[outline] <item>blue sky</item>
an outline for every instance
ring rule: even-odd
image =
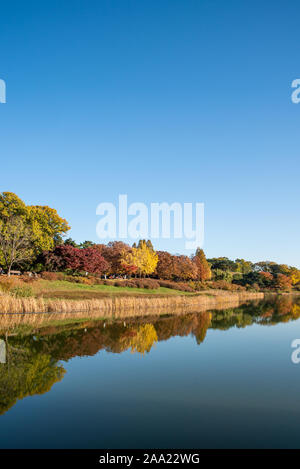
[[[299,215],[299,148],[300,106],[291,102],[292,81],[300,77],[299,2],[218,0],[110,1],[17,1],[1,2],[0,55],[0,77],[7,83],[7,104],[0,104],[1,191],[15,191],[27,204],[47,204],[57,209],[72,225],[71,236],[77,240],[91,239],[96,241],[96,206],[101,202],[116,202],[119,194],[128,194],[128,202],[205,202],[205,250],[208,256],[241,257],[255,261],[268,259],[300,266],[299,241],[300,222]],[[154,242],[157,248],[189,254],[184,248],[184,240]]]

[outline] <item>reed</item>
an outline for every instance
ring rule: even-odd
[[[179,314],[194,311],[199,312],[212,309],[221,309],[231,307],[238,307],[241,303],[251,300],[260,300],[265,296],[261,293],[241,292],[228,292],[218,293],[211,295],[206,294],[190,296],[142,297],[106,297],[99,299],[73,300],[66,300],[60,299],[48,300],[41,298],[17,298],[7,294],[0,295],[0,331],[9,328],[27,324],[36,327],[56,321],[70,321],[84,319],[114,319],[167,314]]]

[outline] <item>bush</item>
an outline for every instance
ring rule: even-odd
[[[219,289],[229,291],[245,291],[245,287],[241,286],[242,285],[234,284],[230,283],[223,280],[220,280],[216,281],[212,281],[208,283],[209,288],[214,289]]]
[[[44,271],[43,273],[42,271],[40,275],[42,279],[51,281],[64,280],[66,276],[62,273],[50,272]]]
[[[161,287],[179,290],[179,291],[192,292],[195,290],[187,283],[183,282],[177,282],[165,280],[158,280],[158,282]]]
[[[94,284],[97,285],[104,285],[104,280],[103,280],[99,278],[93,278]]]
[[[11,291],[14,288],[18,286],[22,285],[22,283],[19,279],[15,278],[14,278],[5,277],[0,279],[0,290],[3,292],[7,293]]]
[[[154,290],[159,288],[160,286],[159,282],[153,279],[135,279],[134,282],[137,288],[154,289]]]
[[[116,280],[113,282],[108,283],[107,281],[104,281],[104,284],[113,285],[117,287],[141,288],[148,289],[157,289],[161,286],[160,285],[158,281],[153,279],[127,279],[129,280],[123,279],[125,280],[121,279],[120,280]]]
[[[64,281],[65,280],[72,283],[87,285],[96,285],[95,280],[94,278],[75,276],[69,275],[65,275],[64,277]]]
[[[16,287],[10,290],[10,294],[14,295],[17,298],[23,298],[32,297],[33,295],[33,291],[32,287],[28,286],[23,286],[19,287]]]
[[[207,289],[207,286],[205,282],[197,281],[190,281],[189,284],[190,288],[194,291],[202,291]]]
[[[95,283],[94,279],[93,278],[85,277],[79,277],[78,279],[78,283],[85,285],[94,285]]]

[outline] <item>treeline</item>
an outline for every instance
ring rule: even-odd
[[[233,261],[225,257],[208,259],[212,272],[212,278],[217,282],[243,286],[248,288],[250,287],[256,290],[289,290],[293,287],[300,289],[300,270],[295,267],[292,267],[285,264],[279,264],[269,261],[265,261],[254,263],[240,259]]]
[[[60,217],[55,210],[47,206],[28,206],[15,194],[3,191],[0,195],[0,265],[5,272],[10,273],[12,268],[16,267],[24,271],[47,272],[64,272],[69,275],[92,275],[104,278],[146,278],[159,279],[168,282],[184,282],[194,290],[210,287],[230,290],[241,289],[268,290],[289,290],[294,287],[300,289],[300,269],[268,261],[254,263],[241,259],[231,260],[225,257],[206,259],[203,249],[197,249],[193,256],[175,255],[165,251],[155,251],[151,241],[142,240],[132,246],[117,240],[106,244],[98,244],[88,241],[78,244],[70,238],[63,240],[70,228],[66,220]]]
[[[161,251],[155,251],[150,240],[140,240],[137,245],[130,246],[120,241],[116,241],[106,244],[94,244],[90,241],[77,245],[72,239],[67,239],[64,244],[56,246],[53,251],[44,251],[37,259],[36,269],[40,270],[44,270],[56,272],[61,271],[68,271],[77,272],[84,271],[113,278],[123,277],[127,278],[136,277],[149,277],[175,281],[184,281],[195,280],[204,281],[211,279],[211,271],[203,250],[198,249],[194,256],[190,257],[182,255],[173,255],[167,252]]]

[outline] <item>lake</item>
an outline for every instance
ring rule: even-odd
[[[300,448],[300,364],[293,363],[291,342],[300,337],[300,301],[284,295],[277,300],[273,299],[249,304],[230,310],[141,318],[120,322],[90,321],[44,327],[39,330],[23,330],[16,334],[0,335],[0,448],[238,448]]]

